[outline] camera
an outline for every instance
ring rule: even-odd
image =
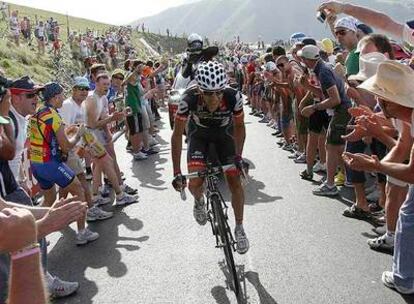
[[[324,12],[318,11],[317,16],[316,15],[317,20],[321,22],[321,23],[325,23],[326,19],[326,14]]]

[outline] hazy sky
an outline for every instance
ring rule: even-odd
[[[183,4],[192,1],[186,0],[116,0],[112,1],[104,0],[10,0],[8,2],[52,11],[65,14],[67,13],[72,16],[81,17],[107,23],[116,24],[127,24],[139,18],[155,14],[167,8]]]

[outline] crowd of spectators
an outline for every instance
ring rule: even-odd
[[[265,54],[247,50],[236,43],[228,55],[226,64],[230,78],[236,86],[247,94],[252,115],[259,117],[259,121],[274,129],[273,136],[279,138],[277,143],[282,149],[290,152],[288,157],[296,163],[306,165],[299,175],[304,180],[320,183],[313,191],[314,196],[336,197],[341,194],[341,187],[349,187],[353,192],[351,205],[343,211],[343,216],[366,221],[374,225],[374,231],[380,236],[368,240],[368,246],[373,250],[393,254],[393,267],[382,274],[382,280],[385,285],[403,294],[414,294],[414,249],[412,240],[414,236],[413,165],[413,122],[414,95],[412,84],[414,78],[412,49],[414,28],[413,22],[400,23],[381,13],[367,8],[335,1],[327,1],[318,8],[318,20],[328,24],[333,36],[320,41],[303,33],[292,33],[289,47],[282,45],[269,48]],[[388,33],[403,43],[399,43],[387,36],[373,31]]]
[[[110,72],[105,65],[93,60],[85,75],[73,77],[70,92],[65,93],[60,83],[52,82],[37,86],[28,75],[15,80],[7,79],[3,72],[0,81],[0,173],[2,181],[0,189],[1,224],[0,265],[0,304],[5,301],[9,292],[9,303],[43,303],[46,296],[63,297],[74,293],[79,287],[79,283],[65,281],[47,272],[47,253],[45,236],[62,229],[72,222],[77,222],[77,231],[74,243],[80,246],[99,239],[99,234],[89,229],[86,222],[110,219],[114,213],[108,207],[114,200],[114,207],[138,202],[138,190],[127,185],[119,167],[114,146],[114,131],[122,132],[125,125],[128,142],[127,151],[132,152],[131,161],[151,161],[150,157],[157,153],[157,122],[160,118],[158,107],[163,106],[166,72],[172,68],[168,66],[168,61],[146,62],[134,58],[126,60],[123,69],[116,69]],[[40,187],[41,207],[33,207],[32,198],[34,189],[32,185],[34,177]],[[31,279],[36,279],[37,283],[28,289],[23,279],[26,274],[21,270],[25,267],[30,267]],[[24,231],[18,235],[8,234],[9,225],[20,225]],[[23,158],[26,152],[29,157],[31,175],[28,177]],[[41,287],[44,276],[46,291]],[[22,283],[26,288],[21,289]]]

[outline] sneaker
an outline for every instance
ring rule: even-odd
[[[94,241],[99,238],[99,234],[97,232],[93,232],[87,228],[86,228],[82,230],[76,235],[76,244],[79,245],[84,245],[90,242]]]
[[[287,157],[290,159],[295,159],[301,156],[301,153],[299,151],[295,151],[295,152]]]
[[[246,235],[244,231],[244,229],[235,229],[235,235],[236,245],[236,249],[239,254],[245,254],[249,249],[249,242]]]
[[[376,251],[384,252],[388,253],[393,254],[394,246],[394,239],[386,234],[376,238],[367,240],[367,242],[370,248]]]
[[[102,197],[108,197],[110,194],[112,190],[112,186],[106,183],[105,183],[101,189],[100,193]]]
[[[119,196],[117,196],[115,206],[122,206],[134,203],[138,201],[138,196],[136,195],[130,195],[124,192]]]
[[[313,172],[317,173],[320,172],[326,172],[326,164],[324,164],[319,161],[317,161],[313,167]]]
[[[339,194],[337,187],[335,186],[330,187],[327,183],[323,183],[321,186],[312,191],[313,194],[319,196],[329,196],[327,197],[335,196]]]
[[[78,290],[79,286],[79,282],[74,282],[64,281],[59,278],[56,275],[55,277],[51,276],[53,278],[52,279],[50,283],[48,279],[47,281],[47,286],[49,293],[52,298],[59,298],[66,297],[74,293]]]
[[[101,209],[97,206],[96,205],[88,209],[87,214],[86,220],[89,222],[95,221],[108,219],[112,217],[113,215],[113,213],[112,212],[108,212]]]
[[[386,232],[386,226],[385,225],[376,227],[375,228],[371,230],[373,231],[377,234],[380,235],[384,235]]]
[[[156,150],[151,147],[150,148],[146,150],[144,149],[141,150],[141,152],[147,155],[147,156],[152,155],[159,153],[160,152]]]
[[[368,220],[372,218],[372,217],[371,213],[360,208],[355,205],[357,204],[353,204],[352,206],[348,208],[343,211],[343,216],[360,220]]]
[[[141,152],[140,152],[133,154],[134,161],[135,160],[137,161],[144,160],[148,159],[148,156],[145,154]]]
[[[252,109],[252,111],[248,114],[250,115],[254,115],[258,112],[254,109]]]
[[[281,134],[283,134],[279,131],[274,131],[276,132],[270,134],[273,136],[277,136]]]
[[[301,154],[298,158],[294,159],[294,162],[298,164],[302,164],[306,163],[306,156],[303,152],[303,154]]]
[[[282,138],[282,139],[277,142],[277,143],[279,146],[283,146],[286,145],[286,142],[284,138]]]
[[[111,202],[111,198],[109,197],[104,197],[101,195],[96,195],[98,196],[94,196],[92,200],[93,205],[99,206],[107,204]]]
[[[269,121],[269,119],[265,116],[260,120],[257,122],[262,123],[266,123],[266,125]]]
[[[335,185],[338,186],[343,186],[345,183],[345,176],[342,171],[340,171],[336,174],[335,179]]]
[[[300,173],[300,177],[305,180],[312,181],[313,181],[313,173],[309,173],[307,172],[309,171],[305,170]]]
[[[122,191],[130,195],[134,195],[138,193],[138,190],[131,187],[124,183],[121,186]]]
[[[270,119],[266,126],[271,127],[273,127],[275,123],[273,119]]]
[[[193,215],[197,223],[202,226],[206,224],[208,219],[206,208],[206,205],[203,198],[203,200],[200,202],[195,201],[194,204],[193,211]]]
[[[281,147],[283,148],[282,149],[286,151],[292,152],[296,151],[294,149],[294,146],[291,144],[287,144],[287,143]]]
[[[394,277],[392,272],[390,271],[384,271],[382,275],[382,281],[386,287],[393,289],[402,294],[414,294],[414,287],[410,288],[410,289],[403,287],[397,286],[394,281]]]
[[[379,204],[378,202],[371,202],[373,203],[369,203],[369,206],[368,204],[370,211],[371,212],[376,214],[374,215],[379,215],[379,214],[383,215],[380,213],[383,209]]]
[[[261,112],[255,112],[257,113],[253,114],[253,116],[258,117],[262,117],[263,113]]]

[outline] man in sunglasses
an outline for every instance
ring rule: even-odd
[[[186,182],[181,173],[181,166],[182,136],[188,122],[188,146],[187,163],[189,172],[199,171],[205,168],[210,145],[214,144],[221,165],[236,163],[236,167],[225,172],[230,190],[232,194],[232,205],[234,210],[236,222],[235,234],[238,253],[243,254],[249,250],[249,243],[243,228],[244,191],[241,185],[240,174],[240,169],[243,165],[242,154],[245,137],[245,130],[242,93],[227,86],[227,78],[223,65],[212,61],[201,63],[196,70],[196,84],[188,88],[180,102],[175,121],[171,144],[174,175],[173,186],[179,192],[186,186]],[[204,201],[203,190],[203,178],[189,180],[189,188],[195,199],[193,213],[196,220],[200,225],[205,225],[207,221],[206,205]]]

